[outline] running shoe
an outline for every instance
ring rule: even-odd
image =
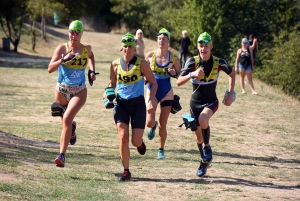
[[[158,150],[158,159],[165,159],[164,150]]]
[[[157,120],[156,122],[155,120],[155,126],[153,128],[149,128],[147,134],[149,140],[153,140],[155,136],[155,131],[158,124]]]
[[[73,145],[77,142],[76,141],[77,138],[75,130],[76,130],[76,123],[74,120],[72,123],[72,135],[70,140],[70,144]]]
[[[119,176],[119,181],[130,181],[131,177],[131,173],[127,171],[124,171],[120,177]]]
[[[142,155],[144,155],[146,152],[146,146],[144,142],[142,142],[142,143],[138,148],[137,146],[137,151]]]
[[[65,157],[61,154],[59,155],[58,155],[54,161],[54,163],[55,163],[57,167],[64,167],[65,163]]]
[[[207,146],[203,147],[204,156],[203,159],[205,162],[211,163],[213,158],[212,155],[212,150],[210,146]]]
[[[201,161],[200,160],[200,165],[196,173],[196,174],[198,177],[202,177],[205,176],[205,175],[207,171],[208,166],[209,168],[209,163]]]

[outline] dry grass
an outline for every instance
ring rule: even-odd
[[[75,119],[78,123],[78,140],[75,146],[70,146],[67,155],[67,166],[63,169],[55,167],[52,161],[58,152],[61,127],[59,119],[50,116],[50,106],[54,99],[53,94],[57,73],[48,74],[46,69],[47,63],[40,69],[1,67],[0,71],[0,200],[300,200],[300,194],[300,136],[299,117],[300,103],[276,90],[255,79],[255,84],[260,96],[252,96],[247,85],[248,94],[242,96],[238,83],[236,86],[237,100],[230,108],[220,104],[219,109],[211,120],[211,143],[214,155],[214,160],[205,178],[198,178],[195,174],[198,167],[199,156],[194,135],[191,131],[177,127],[182,121],[181,116],[188,111],[188,105],[191,92],[190,83],[178,88],[173,80],[175,92],[181,97],[182,111],[175,115],[171,115],[168,126],[168,137],[165,149],[166,160],[157,160],[158,138],[151,141],[144,137],[148,149],[145,156],[140,156],[131,145],[131,162],[132,182],[119,183],[116,176],[122,171],[118,150],[118,140],[111,110],[106,110],[102,102],[102,94],[108,80],[108,63],[122,54],[118,52],[120,35],[85,32],[83,41],[92,45],[96,60],[96,68],[100,73],[93,87],[88,87],[88,101]],[[65,40],[51,35],[49,48],[37,47],[37,54],[50,58],[55,46]],[[220,101],[227,86],[227,76],[223,73],[218,83],[217,93]],[[155,42],[146,40],[146,52],[156,48]],[[65,33],[65,30],[55,29],[58,33]],[[25,51],[21,43],[21,48]]]

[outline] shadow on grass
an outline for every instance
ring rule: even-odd
[[[60,145],[58,142],[46,141],[29,140],[18,136],[13,134],[5,133],[0,130],[0,157],[0,164],[2,160],[6,162],[11,160],[18,163],[24,162],[35,163],[43,163],[52,164],[54,159],[59,154]],[[82,162],[74,159],[80,158],[84,158],[85,161],[90,161],[91,164],[94,159],[119,160],[120,156],[106,155],[82,154],[72,152],[68,152],[68,158],[72,159],[72,164],[82,165]],[[71,150],[74,148],[70,145],[67,150]],[[103,146],[98,146],[98,148],[110,148]],[[80,149],[83,147],[77,146],[76,149]],[[51,151],[46,149],[55,149],[55,151]]]
[[[207,178],[212,179],[213,179],[213,183],[223,184],[228,185],[238,185],[249,186],[266,188],[285,189],[287,190],[300,189],[300,186],[284,185],[278,185],[268,182],[255,182],[243,179],[238,178],[226,177],[221,177],[207,176]]]
[[[213,155],[216,156],[232,158],[243,159],[255,161],[268,162],[287,163],[285,164],[292,163],[300,164],[300,160],[294,159],[281,159],[274,156],[263,157],[253,156],[248,156],[237,154],[227,153],[223,152],[219,152],[213,151]],[[186,150],[183,149],[179,150],[167,150],[173,153],[187,153],[195,155],[199,154],[199,151],[195,149],[196,150]],[[250,165],[255,165],[255,163],[251,163]],[[243,164],[244,166],[244,163],[240,163]]]
[[[158,179],[148,178],[131,178],[130,182],[146,182],[167,183],[191,183],[209,185],[212,183],[223,184],[229,186],[227,185],[238,186],[251,186],[261,188],[265,188],[284,189],[289,190],[300,189],[300,186],[282,185],[276,185],[272,183],[268,182],[255,182],[243,179],[238,178],[226,177],[220,177],[206,176],[202,178],[192,179],[183,179],[179,178],[169,179],[162,179],[156,178]],[[120,174],[114,173],[116,177],[120,177],[122,175]]]

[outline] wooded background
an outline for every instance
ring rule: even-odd
[[[237,50],[241,45],[241,39],[253,33],[259,40],[259,50],[256,62],[256,76],[265,82],[278,87],[288,94],[300,99],[300,73],[297,68],[300,62],[300,58],[296,53],[300,52],[300,40],[299,36],[300,24],[300,4],[298,0],[180,0],[97,0],[0,0],[0,23],[3,31],[14,47],[13,51],[17,51],[18,45],[25,28],[24,23],[31,24],[30,33],[33,37],[33,50],[35,45],[34,40],[37,31],[41,31],[41,36],[47,41],[46,25],[54,25],[66,28],[72,20],[79,19],[83,21],[86,29],[93,31],[109,32],[118,30],[122,32],[129,31],[134,34],[137,29],[142,29],[146,38],[155,39],[157,33],[163,26],[171,32],[171,46],[176,49],[178,45],[177,41],[181,36],[182,30],[187,30],[192,43],[190,50],[191,54],[197,54],[196,41],[200,33],[206,31],[212,36],[214,45],[213,54],[226,60],[233,66]],[[58,24],[54,24],[54,16],[59,16]],[[37,29],[36,22],[41,26]]]

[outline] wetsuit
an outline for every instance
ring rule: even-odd
[[[114,109],[114,117],[115,123],[120,123],[120,122],[128,124],[131,120],[132,129],[137,128],[144,129],[146,120],[146,108],[144,96],[144,76],[141,72],[140,66],[142,59],[135,56],[127,64],[123,58],[117,59],[116,64],[117,86],[117,94],[116,103]]]
[[[60,93],[65,99],[69,101],[73,96],[77,94],[82,90],[86,88],[85,81],[85,69],[88,64],[88,52],[85,46],[83,44],[82,47],[82,53],[77,55],[78,56],[68,63],[62,64],[58,67],[58,73],[57,86],[56,86]],[[67,43],[65,45],[68,53],[69,49]]]
[[[157,50],[153,51],[152,58],[150,64],[151,69],[157,82],[158,86],[156,96],[157,100],[160,101],[163,99],[172,88],[169,75],[166,71],[166,68],[172,67],[174,63],[177,58],[178,57],[169,52],[169,57],[168,59],[170,61],[166,64],[162,66],[162,65],[157,64],[156,59],[156,54]],[[151,87],[149,83],[147,88],[151,90]]]
[[[218,58],[212,55],[207,61],[203,61],[200,56],[196,56],[188,59],[182,72],[181,71],[181,76],[185,76],[201,67],[204,68],[204,73],[199,79],[191,78],[192,85],[193,87],[193,91],[192,96],[190,102],[190,107],[191,117],[198,119],[201,113],[205,107],[210,108],[214,113],[217,111],[219,103],[216,93],[217,80],[219,75],[219,71],[223,71],[229,75],[232,71],[232,69],[227,63],[224,59]],[[198,126],[200,126],[198,121],[196,121]]]

